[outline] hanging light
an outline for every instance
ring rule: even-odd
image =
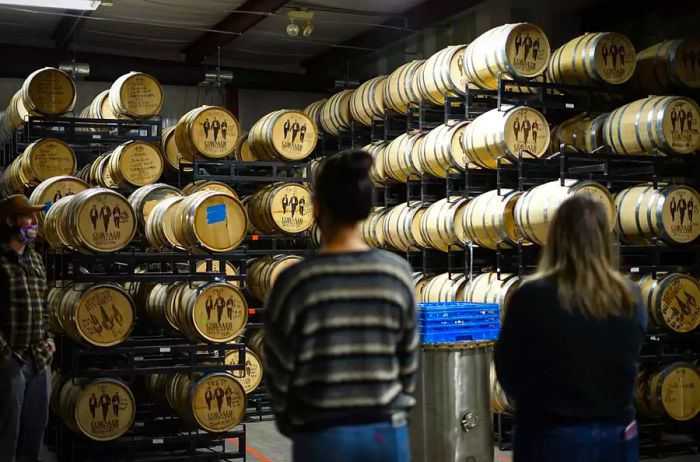
[[[312,21],[308,21],[302,32],[304,37],[309,37],[312,33],[314,29],[313,24],[310,22]]]
[[[312,22],[315,13],[309,11],[293,10],[286,13],[291,23],[286,26],[286,31],[288,35],[294,37],[298,35],[301,30],[303,36],[308,37],[311,35],[314,29]],[[298,23],[306,24],[305,25],[302,31],[298,24]]]
[[[295,23],[293,19],[292,18],[291,23],[287,25],[286,30],[287,35],[294,37],[298,35],[300,30],[298,25]]]

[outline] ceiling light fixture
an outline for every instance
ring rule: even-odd
[[[7,5],[29,7],[52,8],[58,9],[81,10],[96,10],[102,2],[102,0],[0,0],[0,5]]]
[[[312,22],[315,13],[309,11],[293,10],[286,13],[291,23],[286,28],[287,34],[293,37],[297,36],[301,30],[297,23],[306,23],[301,34],[305,37],[309,37],[312,33],[314,29]]]

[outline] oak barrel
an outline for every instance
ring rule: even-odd
[[[442,273],[430,279],[423,289],[422,294],[423,303],[451,302],[460,301],[464,301],[464,292],[466,285],[466,279],[463,274],[451,273]]]
[[[316,127],[316,131],[317,135],[320,134],[321,129],[322,129],[320,120],[321,112],[323,106],[327,100],[326,98],[313,102],[306,106],[303,111],[314,123]]]
[[[404,252],[419,250],[427,244],[420,232],[420,227],[422,218],[428,209],[428,205],[419,201],[405,202],[392,208],[383,216],[383,220],[375,216],[376,222],[382,221],[384,239],[387,245],[399,251]],[[375,243],[379,243],[380,239],[378,235],[371,239]],[[373,224],[373,217],[370,215],[368,227]]]
[[[162,176],[164,165],[163,157],[157,147],[150,143],[139,141],[128,141],[93,162],[93,167],[90,171],[89,178],[94,184],[104,187],[117,187],[123,189],[133,189],[154,183]]]
[[[385,113],[384,98],[384,82],[387,77],[383,75],[368,80],[359,86],[352,94],[350,101],[350,110],[352,118],[357,122],[365,126],[370,126],[373,119],[382,117]]]
[[[674,40],[665,40],[641,51],[637,55],[636,71],[632,80],[633,84],[642,94],[665,94],[672,89],[695,90],[700,89],[700,42],[690,39],[676,39]]]
[[[524,79],[536,77],[544,72],[550,59],[550,47],[548,39],[542,30],[534,24],[527,23],[505,24],[485,32],[466,47],[463,61],[468,82],[473,84],[483,89],[498,89],[498,76],[501,72],[509,76]]]
[[[392,140],[385,148],[383,157],[384,161],[383,166],[385,177],[401,183],[406,183],[411,176],[418,174],[414,161],[414,157],[416,154],[417,143],[427,135],[418,131],[411,133],[405,133]]]
[[[262,381],[263,375],[263,363],[259,356],[251,350],[246,347],[244,370],[236,370],[230,371],[231,375],[241,384],[247,396],[258,388]],[[239,350],[233,350],[226,354],[225,360],[226,364],[233,365],[239,364]]]
[[[603,128],[603,135],[605,143],[616,153],[621,154],[641,155],[649,153],[656,149],[666,154],[688,154],[700,149],[700,106],[689,98],[674,96],[654,96],[635,101],[617,109],[608,115]]]
[[[190,111],[181,117],[176,126],[175,133],[175,141],[179,152],[185,160],[190,161],[199,156],[209,159],[222,159],[228,157],[233,153],[240,134],[240,128],[237,118],[225,108],[216,106],[201,106]]]
[[[37,220],[39,235],[43,235],[43,225],[46,213],[54,203],[64,197],[72,195],[85,190],[89,188],[88,184],[82,180],[71,176],[57,176],[41,182],[32,192],[29,198],[29,202],[34,205],[44,205],[45,210],[34,214]]]
[[[386,108],[402,115],[406,114],[410,104],[419,102],[421,98],[418,88],[418,78],[420,69],[424,64],[426,60],[415,60],[402,65],[390,74],[384,82],[384,103]]]
[[[271,290],[282,271],[291,266],[303,261],[303,257],[292,255],[277,255],[273,256],[268,256],[252,260],[248,265],[247,282],[247,291],[254,297],[260,301],[264,302],[269,291]]]
[[[417,85],[422,100],[437,105],[444,105],[446,96],[451,97],[465,94],[467,83],[467,78],[464,65],[464,51],[468,45],[451,45],[437,52],[425,61],[417,74]]]
[[[380,187],[385,184],[384,163],[384,157],[386,149],[389,143],[388,141],[376,141],[363,147],[362,149],[372,155],[373,159],[373,163],[369,172],[369,177],[375,187]]]
[[[603,126],[608,114],[606,113],[596,117],[586,114],[578,115],[561,123],[552,130],[551,135],[551,148],[553,153],[559,152],[562,144],[576,149],[585,153],[591,153],[599,149],[604,146],[603,133]]]
[[[463,216],[468,200],[460,196],[455,196],[442,199],[430,205],[421,218],[420,225],[420,233],[427,246],[444,252],[448,252],[452,246],[462,246],[466,241]]]
[[[248,137],[248,132],[244,132],[246,133],[241,134],[238,140],[234,149],[233,157],[235,160],[247,162],[258,161],[257,157],[253,154]]]
[[[138,119],[145,119],[150,118],[159,114],[163,101],[163,90],[160,84],[153,76],[139,72],[131,72],[118,78],[111,86],[108,100],[112,114],[117,115],[125,115],[131,118]]]
[[[248,134],[248,142],[253,156],[259,160],[272,161],[300,161],[306,158],[314,151],[317,141],[316,126],[306,114],[300,111],[284,109],[272,112],[264,116],[253,125]]]
[[[370,247],[377,248],[382,248],[386,247],[387,243],[384,227],[384,221],[390,209],[379,207],[373,210],[368,217],[362,224],[362,232],[364,240]]]
[[[206,191],[217,192],[229,195],[239,200],[239,197],[233,187],[223,182],[211,180],[195,180],[195,181],[186,185],[182,188],[182,193],[185,195],[190,195],[197,192]]]
[[[489,303],[498,304],[500,309],[500,317],[502,321],[505,316],[505,312],[510,299],[520,284],[521,280],[519,276],[506,273],[486,272],[473,277],[468,283],[465,289],[465,300],[469,302],[478,303]]]
[[[676,362],[654,369],[645,369],[638,380],[637,401],[640,412],[657,416],[667,417],[677,421],[689,421],[695,418],[700,412],[700,373],[696,365],[680,362]]]
[[[165,163],[165,167],[172,171],[176,172],[181,169],[184,171],[191,171],[192,166],[192,162],[183,158],[179,151],[175,138],[175,134],[176,126],[171,126],[163,129],[160,147]]]
[[[101,92],[93,99],[89,105],[84,108],[80,113],[80,118],[99,119],[118,119],[117,115],[113,113],[109,99],[110,90],[106,90]],[[90,129],[94,131],[96,129],[92,128]]]
[[[467,168],[468,160],[462,141],[463,134],[469,123],[467,122],[448,121],[448,122],[433,129],[427,134],[420,145],[419,149],[414,155],[415,162],[420,173],[434,176],[440,178],[447,178],[448,171],[463,170]]]
[[[178,188],[162,183],[155,183],[138,188],[130,195],[128,199],[134,210],[138,221],[139,230],[145,233],[145,227],[148,217],[155,206],[162,201],[171,197],[178,197],[182,196],[182,192]]]
[[[292,183],[279,183],[266,186],[251,197],[247,203],[248,214],[253,227],[261,233],[270,234],[280,233],[289,234],[296,234],[309,230],[313,222],[313,206],[310,189],[304,185]]]
[[[700,324],[700,282],[692,276],[678,273],[669,273],[658,279],[652,275],[645,275],[638,281],[649,316],[649,325],[651,331],[660,329],[680,333],[686,333],[695,330]]]
[[[617,194],[615,200],[617,208],[617,227],[621,241],[628,244],[647,245],[652,244],[655,239],[660,239],[669,244],[687,244],[696,240],[700,234],[700,194],[693,188],[683,185],[672,185],[656,189],[650,184],[644,184],[625,189]]]
[[[516,203],[523,193],[508,189],[489,191],[470,200],[466,206],[463,215],[463,226],[466,240],[488,249],[496,250],[499,246],[512,247],[516,246],[522,235],[516,224],[514,213]]]
[[[587,33],[571,40],[553,52],[547,68],[547,80],[551,82],[574,85],[589,85],[593,83],[602,83],[614,85],[622,84],[628,81],[634,73],[636,65],[636,54],[633,43],[624,35],[614,32],[601,32],[597,33]]]
[[[36,186],[43,181],[56,176],[73,175],[76,171],[77,160],[73,149],[66,143],[58,139],[44,138],[30,143],[23,151],[2,173],[0,177],[0,192],[9,195],[20,192],[24,189]]]
[[[331,96],[323,105],[319,117],[321,127],[327,134],[338,136],[343,132],[347,131],[351,128],[352,120],[350,109],[350,100],[354,90],[344,90]]]
[[[133,327],[134,317],[134,302],[127,292],[120,286],[115,284],[98,284],[79,283],[65,288],[53,287],[47,298],[47,307],[49,314],[53,319],[52,325],[61,327],[57,333],[62,333],[75,341],[99,347],[110,347],[123,342],[129,335]]]
[[[512,107],[506,110],[493,109],[479,116],[464,129],[462,141],[467,157],[474,163],[482,168],[491,169],[497,168],[499,158],[503,158],[507,164],[509,160],[517,159],[521,150],[523,157],[540,157],[546,153],[550,142],[550,133],[547,121],[539,111],[528,107]]]
[[[415,299],[416,303],[423,303],[423,296],[424,290],[431,278],[425,274],[421,272],[413,272],[413,279],[415,290]]]
[[[516,225],[524,237],[534,243],[541,245],[546,245],[550,224],[560,204],[569,197],[576,194],[589,194],[603,204],[607,213],[611,231],[614,230],[616,209],[615,202],[607,189],[596,182],[585,180],[574,180],[568,179],[562,184],[558,180],[538,186],[528,191],[517,200],[514,211]]]

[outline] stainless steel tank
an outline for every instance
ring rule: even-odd
[[[410,427],[412,462],[494,462],[494,452],[490,403],[490,388],[489,371],[493,347],[493,342],[482,342],[437,346],[424,345],[421,350],[421,365],[417,375],[416,406],[411,414]]]

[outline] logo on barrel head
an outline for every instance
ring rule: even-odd
[[[92,343],[109,344],[122,339],[128,334],[132,327],[133,317],[130,306],[127,310],[122,309],[130,304],[129,299],[118,290],[111,288],[91,290],[81,299],[77,314],[77,321],[83,333]]]
[[[515,70],[523,74],[529,74],[538,73],[546,64],[549,55],[548,44],[543,35],[537,30],[531,27],[520,27],[514,38],[508,45],[509,51],[508,55],[510,59],[511,65]]]
[[[694,149],[698,144],[698,138],[700,134],[698,130],[698,126],[700,117],[695,107],[686,101],[679,101],[672,104],[669,112],[667,116],[671,126],[671,135],[670,144],[672,148],[681,150]]]
[[[207,289],[197,301],[195,308],[195,319],[199,329],[207,337],[213,339],[228,339],[239,332],[246,318],[245,313],[247,308],[242,301],[239,293],[231,287],[225,286],[215,286]]]
[[[696,282],[686,277],[677,277],[665,287],[662,297],[662,315],[667,325],[676,332],[688,332],[695,329],[700,322],[700,307],[698,304],[700,296],[700,291]]]
[[[599,48],[600,58],[603,64],[600,69],[600,73],[605,80],[612,83],[624,80],[629,72],[633,65],[633,61],[634,51],[630,44],[626,44],[623,40],[616,39],[612,37],[606,37],[601,40]]]
[[[300,159],[305,157],[315,148],[316,136],[315,128],[312,121],[303,113],[291,112],[285,112],[274,124],[272,136],[274,146],[277,151],[284,156],[289,156],[289,159]]]
[[[82,429],[92,437],[98,439],[110,439],[118,437],[127,430],[133,419],[133,400],[128,390],[119,385],[101,383],[88,386],[83,392],[79,402],[78,421]]]
[[[509,126],[506,126],[505,130],[506,142],[512,154],[517,155],[519,151],[527,151],[539,156],[546,147],[549,130],[545,119],[536,111],[524,108],[514,112],[513,116],[508,119]]]
[[[245,405],[245,396],[239,384],[230,376],[215,376],[206,379],[198,384],[195,393],[195,414],[198,420],[207,430],[216,431],[226,430],[234,426],[240,421]]]
[[[670,193],[666,199],[664,205],[664,226],[674,241],[679,242],[689,242],[695,239],[700,233],[700,220],[698,206],[699,198],[691,189],[679,189]]]
[[[286,231],[293,232],[306,230],[310,225],[313,219],[313,208],[308,190],[297,186],[293,186],[284,189],[277,194],[273,203],[273,208],[276,222]],[[279,211],[277,207],[281,207],[281,215]]]

